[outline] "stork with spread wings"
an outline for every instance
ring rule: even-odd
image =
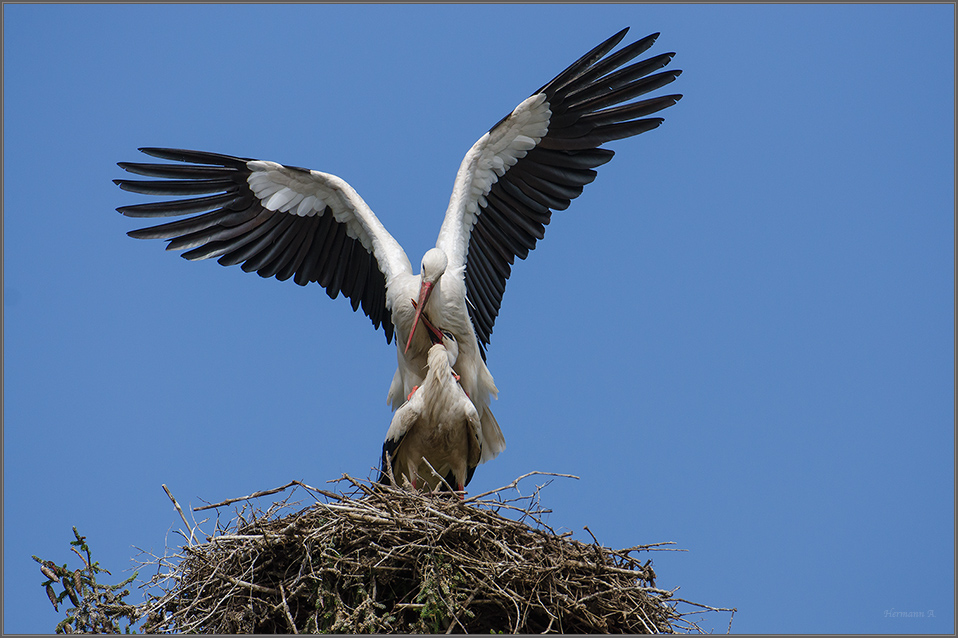
[[[431,340],[420,319],[424,313],[435,326],[454,335],[459,350],[454,369],[480,417],[481,463],[497,456],[506,445],[488,404],[498,391],[484,359],[515,257],[525,259],[542,236],[554,210],[564,210],[596,176],[595,168],[611,160],[614,151],[600,147],[610,141],[631,137],[658,127],[663,119],[648,116],[674,104],[682,97],[674,94],[631,101],[675,81],[681,70],[662,71],[675,54],[665,53],[635,62],[631,61],[650,48],[659,34],[653,34],[612,52],[629,30],[624,29],[590,51],[516,107],[475,143],[462,160],[435,247],[425,253],[417,276],[405,252],[352,187],[336,175],[271,162],[205,152],[160,148],[142,148],[143,153],[175,163],[119,163],[127,171],[156,180],[115,179],[120,188],[141,194],[180,197],[174,200],[124,206],[117,210],[130,217],[183,217],[175,221],[129,232],[135,238],[169,240],[168,250],[186,250],[183,257],[193,260],[216,257],[222,265],[240,265],[244,271],[305,285],[317,281],[332,299],[342,293],[357,311],[360,307],[389,342],[397,337],[398,367],[387,396],[394,410],[423,382]]]

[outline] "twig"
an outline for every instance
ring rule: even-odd
[[[592,538],[596,546],[602,547],[601,546],[601,545],[595,536],[589,528],[588,526],[584,526],[583,530],[587,531]]]
[[[328,498],[343,501],[349,500],[348,498],[340,494],[338,494],[310,486],[300,481],[295,480],[290,483],[300,486],[305,489],[322,495]]]
[[[74,547],[71,547],[71,550],[80,557],[83,562],[84,562],[86,569],[90,569],[90,564],[88,560]]]
[[[574,475],[535,471],[533,471],[516,478],[513,482],[508,485],[486,492],[477,495],[464,500],[463,502],[466,503],[474,502],[481,498],[507,490],[517,488],[519,482],[523,479],[533,475],[544,475],[570,478],[578,480],[580,477]]]
[[[291,482],[283,486],[269,490],[267,490],[256,492],[250,495],[236,498],[228,499],[219,503],[193,508],[193,511],[199,511],[216,508],[228,505],[236,502],[250,500],[256,498],[273,494],[280,492],[292,486],[297,484],[297,481],[291,481]]]
[[[289,608],[288,605],[284,588],[282,582],[280,582],[279,587],[282,598],[283,608],[287,619],[294,635],[299,633],[296,626]]]
[[[168,488],[165,484],[161,484],[163,489],[174,505],[175,509],[179,514],[184,523],[190,532],[190,536],[188,540],[189,545],[192,546],[194,538],[194,528],[189,524],[181,507]]]

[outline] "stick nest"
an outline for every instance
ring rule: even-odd
[[[246,504],[233,520],[203,542],[195,542],[193,528],[177,554],[149,561],[159,567],[152,581],[163,593],[144,602],[144,632],[261,633],[491,633],[669,633],[700,629],[689,616],[721,610],[672,597],[675,592],[656,588],[652,561],[637,557],[669,542],[615,550],[570,539],[570,533],[559,535],[542,522],[538,486],[530,496],[504,499],[502,492],[517,489],[519,478],[512,485],[462,501],[458,497],[423,494],[344,477],[352,493],[339,495],[295,482],[277,489],[196,509],[214,508],[293,487],[304,490],[318,502],[295,513],[279,515],[291,508],[290,496],[262,512]]]

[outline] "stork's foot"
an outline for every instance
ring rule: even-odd
[[[419,387],[418,385],[417,385],[413,387],[413,388],[407,396],[407,400],[408,402]]]

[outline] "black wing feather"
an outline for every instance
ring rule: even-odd
[[[165,217],[188,216],[182,219],[129,232],[130,237],[145,239],[166,239],[170,250],[188,250],[182,255],[189,260],[216,257],[221,265],[240,265],[244,271],[284,280],[291,278],[299,285],[318,282],[332,299],[342,294],[349,299],[354,311],[361,306],[376,328],[382,328],[388,343],[393,337],[391,318],[385,308],[385,279],[374,256],[358,240],[347,235],[345,224],[336,221],[328,207],[318,215],[302,216],[266,209],[252,191],[247,180],[251,173],[247,165],[250,159],[185,149],[141,148],[142,152],[161,159],[185,164],[122,162],[117,165],[129,173],[157,179],[152,180],[114,179],[121,189],[146,195],[184,197],[180,199],[118,207],[118,212],[131,217]]]
[[[524,259],[542,237],[554,210],[564,210],[596,176],[595,168],[609,161],[615,153],[599,146],[608,142],[637,135],[658,127],[663,119],[645,117],[675,104],[682,95],[669,95],[633,102],[628,101],[672,83],[680,74],[678,70],[653,73],[669,64],[675,53],[665,53],[629,64],[634,59],[650,48],[659,35],[655,33],[613,52],[628,30],[624,29],[590,51],[532,95],[544,93],[551,113],[546,136],[503,174],[479,203],[479,214],[470,236],[465,278],[470,314],[484,357],[514,258]]]

